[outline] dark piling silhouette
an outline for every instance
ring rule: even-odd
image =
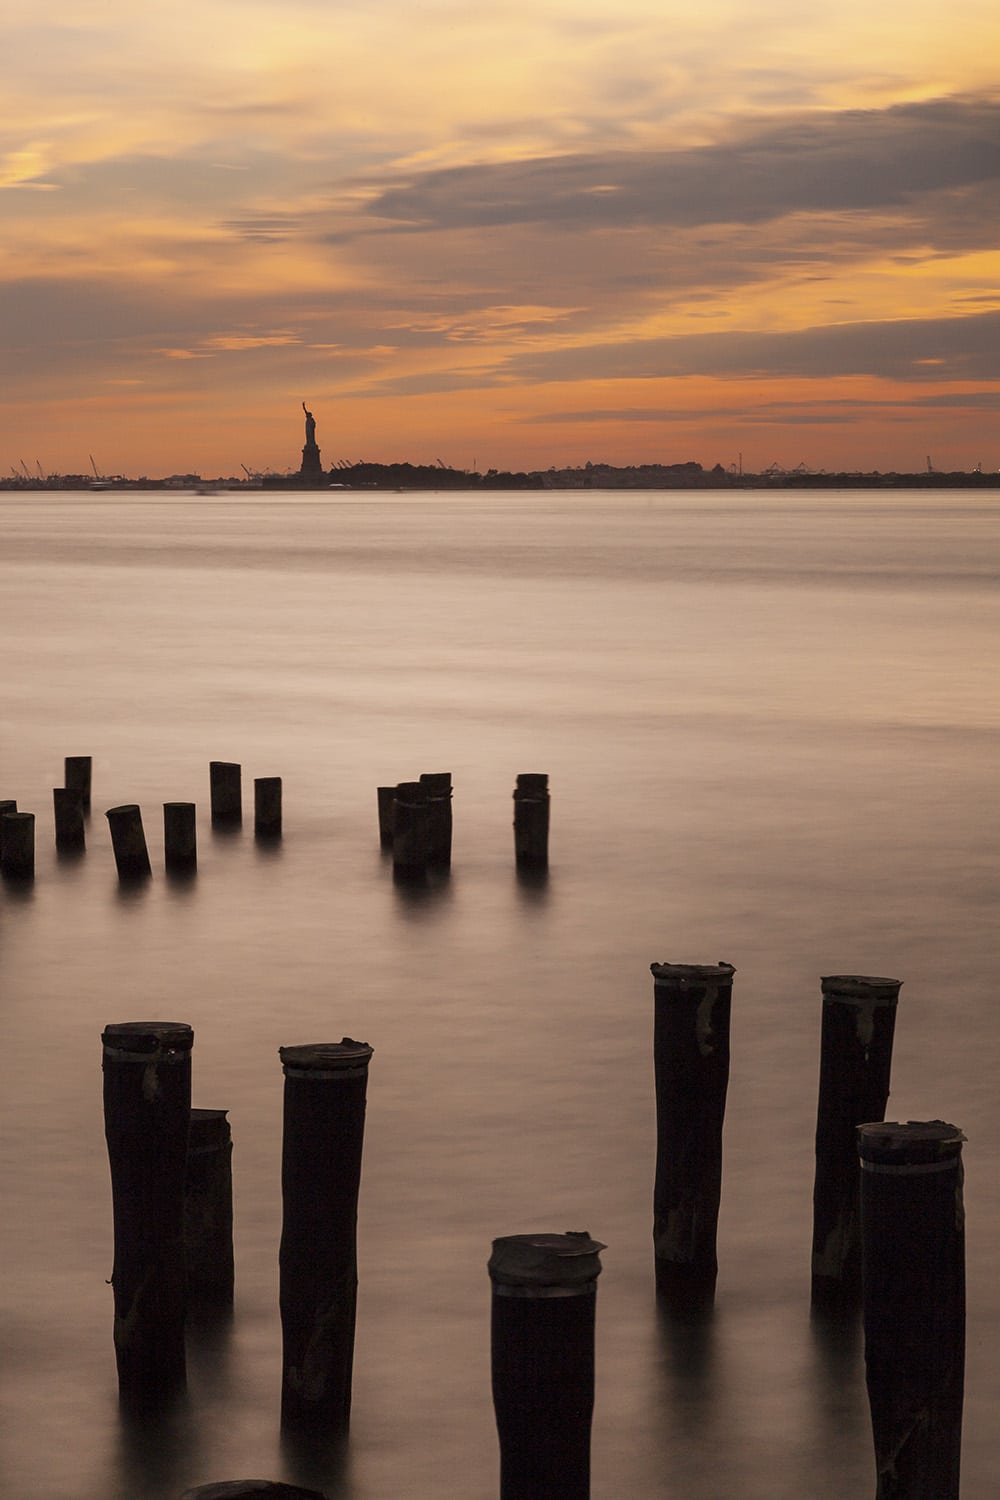
[[[933,1122],[863,1124],[859,1131],[866,1374],[877,1470],[877,1500],[958,1500],[965,1355],[965,1269],[962,1146],[964,1135],[952,1124]]]
[[[77,852],[85,849],[85,824],[83,804],[79,791],[74,788],[53,788],[53,801],[56,849],[66,852]]]
[[[254,780],[255,828],[255,837],[261,840],[278,840],[282,834],[282,777],[261,777]]]
[[[190,1115],[184,1205],[184,1242],[188,1292],[192,1298],[203,1302],[224,1305],[232,1302],[234,1290],[232,1158],[232,1136],[226,1110],[192,1109]]]
[[[122,881],[132,881],[144,879],[151,874],[151,869],[142,821],[140,806],[133,804],[126,804],[107,810],[106,814],[109,824],[118,875]]]
[[[394,814],[396,794],[397,790],[396,786],[378,786],[377,793],[378,819],[380,846],[382,850],[391,850],[393,846],[394,834]]]
[[[372,1047],[345,1037],[341,1042],[279,1048],[285,1078],[282,1171],[283,1219],[280,1249],[280,1309],[283,1338],[282,1423],[286,1428],[321,1428],[329,1434],[344,1432],[349,1425],[356,1312],[357,1274],[356,1234],[368,1070]]]
[[[428,806],[426,788],[419,782],[403,782],[395,788],[393,820],[393,862],[394,878],[405,883],[420,883],[426,878],[429,848]]]
[[[197,869],[197,843],[196,804],[192,802],[175,801],[163,803],[164,833],[164,854],[166,871],[179,876],[191,874]]]
[[[68,790],[79,794],[84,813],[88,815],[91,809],[92,763],[92,756],[66,756],[64,760],[64,786]]]
[[[734,966],[721,962],[716,965],[651,964],[654,981],[654,1057],[657,1135],[653,1233],[657,1293],[691,1304],[712,1302],[717,1275],[717,1227],[721,1192],[723,1127],[729,1072],[731,998]]]
[[[550,816],[550,797],[547,774],[535,773],[517,774],[514,794],[514,837],[516,865],[520,868],[539,869],[547,866]]]
[[[11,810],[0,815],[0,874],[13,881],[30,881],[34,879],[35,869],[35,814]]]
[[[846,1303],[860,1304],[861,1293],[860,1170],[858,1161],[857,1128],[862,1123],[883,1121],[889,1092],[896,1009],[901,980],[840,974],[822,978],[822,1030],[816,1135],[812,1261],[812,1296],[814,1307],[836,1309]]]
[[[488,1267],[492,1285],[491,1346],[493,1396],[500,1450],[500,1500],[588,1500],[590,1489],[590,1444],[594,1397],[594,1354],[596,1279],[601,1270],[599,1252],[606,1247],[583,1231],[563,1234],[522,1234],[495,1239]]]
[[[104,1119],[111,1175],[114,1223],[114,1339],[121,1401],[134,1411],[159,1409],[185,1387],[185,1328],[184,1195],[190,1112],[192,1028],[183,1023],[153,1021],[111,1024],[103,1032]]]
[[[242,773],[240,764],[213,760],[210,764],[210,812],[212,825],[233,827],[242,823]]]
[[[185,1491],[179,1500],[326,1500],[322,1492],[292,1484],[260,1480],[241,1480],[216,1482],[196,1487]]]
[[[430,866],[449,870],[451,862],[453,826],[452,797],[453,793],[451,772],[421,774],[420,783],[425,789],[427,800],[427,861]]]

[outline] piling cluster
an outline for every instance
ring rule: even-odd
[[[453,824],[451,772],[421,774],[419,779],[376,788],[380,849],[392,855],[394,880],[403,884],[422,884],[435,875],[446,875],[451,868]],[[521,871],[544,871],[548,865],[549,816],[550,798],[547,773],[518,773],[514,793],[514,844],[516,868]]]

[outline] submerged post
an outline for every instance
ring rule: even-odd
[[[420,783],[425,789],[427,800],[427,840],[428,864],[443,869],[450,868],[451,861],[453,826],[452,797],[453,793],[451,772],[421,774]]]
[[[378,786],[377,791],[377,802],[380,846],[382,850],[391,850],[393,846],[394,824],[394,808],[397,786]]]
[[[712,1300],[717,1276],[717,1226],[721,1192],[723,1127],[730,1061],[730,1020],[733,966],[723,961],[716,965],[651,964],[654,981],[654,1057],[657,1135],[653,1231],[657,1293],[703,1302]]]
[[[821,979],[822,1001],[821,1054],[816,1134],[812,1260],[812,1300],[816,1306],[859,1302],[861,1294],[860,1172],[858,1162],[857,1127],[862,1123],[883,1121],[889,1092],[896,1009],[901,980],[840,974]]]
[[[210,811],[212,824],[234,825],[242,822],[242,785],[241,764],[213,760],[210,764]]]
[[[255,836],[259,839],[279,839],[282,833],[282,777],[261,777],[254,780],[255,806]]]
[[[192,1028],[183,1023],[153,1021],[111,1024],[103,1030],[104,1119],[111,1175],[114,1221],[114,1339],[121,1401],[139,1410],[158,1407],[185,1385],[185,1347],[184,1190],[190,1112]]]
[[[877,1470],[877,1500],[958,1500],[965,1355],[965,1281],[962,1134],[953,1124],[928,1122],[862,1124],[859,1131],[866,1374]]]
[[[601,1269],[599,1252],[606,1247],[583,1231],[560,1234],[522,1234],[495,1239],[488,1269],[492,1285],[491,1345],[492,1387],[500,1450],[500,1500],[590,1500],[590,1443],[594,1398],[594,1353],[596,1281]]]
[[[0,815],[0,874],[12,880],[33,880],[35,871],[35,814],[13,810]]]
[[[197,867],[197,846],[196,803],[176,801],[163,803],[164,831],[164,848],[165,866],[168,872],[180,875],[193,873]]]
[[[83,804],[80,794],[76,789],[64,788],[53,788],[53,800],[56,848],[61,851],[79,851],[85,849],[85,829]]]
[[[192,1108],[190,1114],[184,1204],[184,1242],[188,1290],[191,1295],[204,1301],[228,1304],[233,1300],[234,1284],[232,1162],[232,1134],[226,1110]]]
[[[535,773],[517,774],[514,794],[514,836],[516,865],[520,867],[538,868],[547,866],[550,813],[550,797],[547,774]]]
[[[91,808],[92,756],[66,756],[64,760],[64,783],[66,790],[79,793],[84,813],[89,814]]]
[[[341,1042],[279,1048],[285,1078],[282,1171],[283,1219],[280,1249],[280,1310],[283,1338],[282,1423],[286,1426],[322,1426],[331,1432],[344,1431],[349,1426],[356,1311],[357,1273],[356,1234],[368,1069],[372,1047],[345,1037]]]
[[[109,824],[118,875],[121,880],[132,880],[145,878],[151,874],[151,869],[142,822],[140,806],[133,804],[126,804],[107,810],[106,814]]]
[[[406,882],[424,881],[428,860],[428,817],[426,788],[419,782],[403,782],[395,788],[393,820],[393,866],[395,879]]]

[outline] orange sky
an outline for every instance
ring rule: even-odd
[[[1,473],[23,461],[50,474],[90,469],[156,476],[191,469],[209,475],[298,467],[304,398],[316,417],[323,460],[435,461],[478,468],[686,460],[842,469],[1000,468],[1000,11],[993,0],[895,2],[703,0],[696,8],[661,0],[497,0],[475,15],[460,1],[182,0],[153,12],[115,0],[55,0],[44,9],[9,0],[1,27],[5,81],[0,107]]]

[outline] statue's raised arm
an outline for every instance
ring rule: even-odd
[[[304,400],[301,405],[306,417],[305,423],[306,441],[307,446],[315,444],[315,438],[316,424],[312,413],[307,409]]]

